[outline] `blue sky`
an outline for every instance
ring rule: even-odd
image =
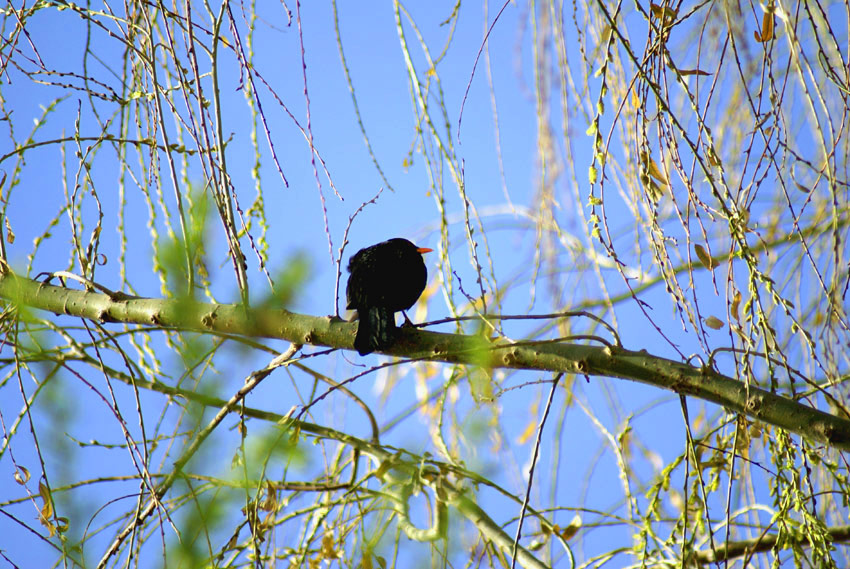
[[[384,188],[378,203],[366,207],[353,224],[343,262],[359,248],[398,235],[438,249],[440,217],[412,111],[413,102],[391,4],[339,3],[340,33],[365,130],[392,190],[387,187],[365,147],[341,64],[330,4],[309,2],[301,6],[301,32],[294,21],[288,26],[284,6],[273,2],[259,5],[255,29],[253,64],[304,128],[308,122],[300,42],[303,37],[312,138],[343,200],[336,197],[321,166],[314,172],[308,144],[289,116],[262,85],[259,90],[270,132],[288,187],[277,172],[262,130],[258,131],[263,192],[268,222],[269,273],[276,277],[299,253],[308,260],[308,277],[288,308],[311,315],[333,314],[335,266],[331,263],[320,191],[324,197],[335,258],[350,214]],[[480,5],[463,4],[455,28],[442,24],[452,13],[452,3],[435,8],[430,4],[407,7],[435,58],[451,32],[451,48],[438,66],[439,86],[432,81],[430,99],[440,90],[449,121],[436,126],[463,168],[466,192],[483,220],[497,283],[513,282],[502,312],[518,314],[568,310],[573,302],[597,296],[587,257],[565,245],[558,251],[558,271],[537,282],[537,303],[529,308],[536,235],[532,219],[540,176],[528,6],[509,5],[489,38],[502,161],[510,205],[502,186],[485,59],[471,75],[485,29]],[[649,387],[621,381],[576,378],[575,392],[615,436],[629,415],[647,456],[638,462],[646,474],[654,467],[656,453],[666,462],[685,448],[678,398]],[[563,454],[557,480],[546,479],[538,497],[543,502],[557,482],[557,504],[605,509],[621,503],[616,465],[594,423],[576,407],[570,407],[556,436],[557,420],[547,425],[549,457],[557,447]],[[61,148],[54,144],[29,151],[6,211],[17,240],[6,247],[13,267],[24,268],[34,238],[44,233],[64,198],[63,179],[73,188],[77,165],[74,142],[64,145],[69,166],[63,171]],[[461,425],[480,446],[465,449],[467,464],[519,492],[517,472],[528,464],[529,445],[514,442],[534,416],[530,406],[548,393],[548,383],[511,391],[498,402],[509,450],[497,456],[488,451],[495,435],[486,433],[492,409],[471,401],[466,385],[457,410]],[[73,135],[78,112],[82,136],[99,136],[100,129],[82,92],[34,84],[11,68],[3,79],[4,104],[19,144],[49,101],[66,95],[35,135],[37,141]],[[589,245],[580,212],[586,207],[592,138],[583,134],[589,125],[571,103],[570,155],[555,101],[550,117],[558,156],[568,156],[578,176],[563,175],[552,185],[562,242]],[[232,51],[221,55],[222,132],[227,144],[228,171],[245,212],[255,198],[249,111]],[[52,432],[50,416],[38,416],[43,429],[59,440],[46,459],[57,462],[76,448],[71,439],[121,443],[113,416],[89,387],[70,380],[56,388],[50,408],[70,413],[60,425],[71,432]],[[82,71],[85,30],[71,10],[43,9],[27,22],[30,39],[49,68]],[[92,176],[104,215],[100,251],[107,263],[97,269],[97,281],[109,288],[121,289],[116,158],[106,144],[93,160]],[[124,208],[128,234],[127,278],[138,295],[160,297],[160,283],[152,269],[148,204],[128,176]],[[434,170],[445,192],[452,262],[466,292],[476,294],[475,276],[465,239],[464,207],[446,167]],[[358,380],[353,389],[373,405],[385,421],[416,402],[418,385],[410,373],[384,400],[385,372]],[[203,385],[226,398],[250,372],[270,359],[229,345]],[[618,331],[626,347],[674,358],[674,354],[632,302],[618,307]],[[217,219],[209,224],[206,261],[218,302],[236,302],[240,298]],[[652,315],[686,355],[701,351],[694,335],[683,328],[662,284],[642,295]],[[68,269],[70,224],[64,213],[33,261],[33,273]],[[309,393],[308,382],[274,377],[248,398],[248,404],[281,413],[299,403],[293,384]],[[89,73],[116,87],[121,70],[119,44],[94,29]],[[82,477],[129,472],[125,455],[90,447],[67,474]],[[44,564],[55,554],[13,523],[0,518],[0,533],[17,536],[4,547],[15,560],[36,541],[32,559]],[[355,407],[340,409],[346,399],[333,397],[315,416],[346,432],[365,434]],[[388,434],[383,442],[421,452],[433,450],[422,435],[423,423],[414,415]],[[350,352],[329,355],[325,371],[342,380],[378,360],[376,355],[362,361]],[[203,452],[205,467],[226,472],[236,437],[232,430]],[[631,528],[589,531],[577,547],[588,554],[607,544],[612,533],[629,548]],[[247,239],[243,239],[253,299],[264,299],[269,289]],[[715,298],[705,271],[697,276],[701,305],[725,317],[723,294]],[[409,21],[402,24],[420,80],[428,67]],[[177,355],[156,342],[154,349],[169,374],[182,368]],[[626,242],[633,222],[614,199],[610,209]],[[94,225],[96,205],[90,194],[80,194],[87,233]],[[428,304],[427,320],[449,316],[441,292]],[[163,166],[161,198],[174,216],[174,191]],[[141,405],[155,422],[162,399],[145,393]],[[625,290],[618,273],[601,268],[612,294]],[[510,337],[521,338],[536,326],[511,322],[504,327]],[[20,411],[20,398],[0,403],[6,422]],[[539,374],[519,373],[510,377],[510,386],[547,379]],[[194,185],[204,185],[197,161],[189,161],[187,179]],[[136,404],[132,392],[118,394],[125,413],[132,417]],[[37,466],[28,447],[18,443],[16,460]],[[574,34],[567,37],[574,69],[580,69]],[[243,39],[247,39],[240,5],[232,5]],[[653,259],[645,252],[634,263],[653,271]],[[434,284],[438,257],[436,252],[426,257]],[[166,239],[164,215],[159,211],[153,224]],[[506,519],[513,515],[512,505],[498,504],[496,511]],[[112,102],[95,101],[96,108],[108,118]],[[459,143],[458,114],[468,88]],[[0,156],[13,149],[5,136],[0,138]],[[572,517],[572,511],[555,516],[563,527]],[[12,467],[3,460],[1,473],[8,481]],[[728,331],[708,334],[721,345]],[[10,177],[14,158],[0,164]],[[50,80],[80,85],[78,77]],[[435,390],[442,378],[439,373],[427,386]],[[186,111],[179,96],[175,104],[185,119]],[[564,407],[565,393],[559,393],[555,406]],[[128,162],[138,176],[138,156]],[[703,405],[691,401],[692,418]],[[587,81],[591,92],[599,88],[598,80]],[[274,349],[285,350],[283,342],[268,342]],[[502,5],[489,5],[490,19]],[[18,48],[33,57],[23,39]],[[453,299],[463,300],[455,282]],[[18,514],[32,524],[34,514]],[[545,465],[537,473],[552,476]]]

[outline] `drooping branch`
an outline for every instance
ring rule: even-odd
[[[396,448],[382,446],[375,437],[367,440],[321,425],[242,405],[239,414],[284,426],[298,432],[308,433],[318,439],[332,439],[370,458],[384,485],[381,493],[392,505],[406,534],[411,540],[432,541],[445,535],[449,505],[453,507],[476,526],[481,533],[498,546],[505,555],[513,553],[524,568],[541,569],[547,567],[524,547],[519,546],[514,553],[513,540],[469,495],[468,491],[450,479],[454,477],[479,483],[486,482],[473,473],[448,464],[436,464],[429,460],[429,469],[423,469],[424,457],[400,452]],[[238,393],[228,401],[199,392],[131,377],[117,370],[110,370],[111,376],[128,384],[218,409],[217,418],[233,411],[234,403],[250,390],[252,385],[269,374],[275,365],[288,365],[276,358],[267,368],[252,373]],[[409,501],[413,484],[430,487],[436,501],[437,513],[431,527],[420,529],[410,522]],[[157,500],[152,500],[119,534],[102,560],[101,567],[116,552],[131,530],[152,513]],[[328,491],[334,489],[329,483],[320,485],[289,481],[278,485],[301,491]],[[184,461],[155,488],[159,499],[163,497],[186,461]],[[183,456],[190,457],[205,437],[202,432],[198,440]],[[538,512],[534,512],[541,524],[547,524],[546,518]],[[343,487],[353,490],[354,478]]]
[[[403,327],[397,342],[384,353],[416,360],[427,360],[483,366],[570,373],[624,379],[645,383],[712,402],[756,420],[799,434],[811,440],[845,451],[850,450],[850,421],[723,375],[708,367],[698,367],[651,355],[645,351],[636,352],[613,346],[601,347],[562,342],[495,343],[481,337],[425,331]],[[187,299],[157,299],[128,296],[124,294],[81,291],[42,283],[10,273],[0,276],[0,296],[11,303],[106,323],[113,322],[153,325],[181,330],[283,339],[295,343],[352,350],[356,325],[331,316],[319,317],[294,313],[284,309],[254,308],[236,304],[209,304]]]

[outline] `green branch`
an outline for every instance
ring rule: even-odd
[[[405,327],[400,330],[398,341],[385,354],[417,360],[429,360],[489,367],[561,372],[633,380],[712,402],[756,420],[799,434],[810,440],[844,451],[850,451],[850,421],[723,375],[707,367],[698,367],[651,355],[645,351],[636,352],[613,346],[600,347],[558,342],[493,343],[482,337],[432,332]],[[8,273],[0,277],[0,297],[13,303],[66,315],[85,318],[105,323],[114,322],[161,326],[181,330],[283,339],[295,343],[352,350],[356,325],[331,316],[315,317],[267,307],[249,308],[236,304],[229,305],[202,303],[191,300],[154,299],[128,296],[122,293],[87,292],[49,285]]]

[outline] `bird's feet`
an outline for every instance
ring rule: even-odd
[[[415,327],[415,326],[409,318],[406,313],[406,311],[402,311],[403,316],[405,321],[402,325],[402,328]]]

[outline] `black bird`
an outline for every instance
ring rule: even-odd
[[[415,303],[425,288],[427,280],[427,270],[421,255],[433,249],[418,247],[406,239],[394,238],[360,250],[350,258],[348,266],[349,276],[346,292],[348,309],[356,309],[359,315],[359,322],[354,345],[361,356],[375,351],[386,349],[394,343],[396,335],[395,312],[407,310]]]

